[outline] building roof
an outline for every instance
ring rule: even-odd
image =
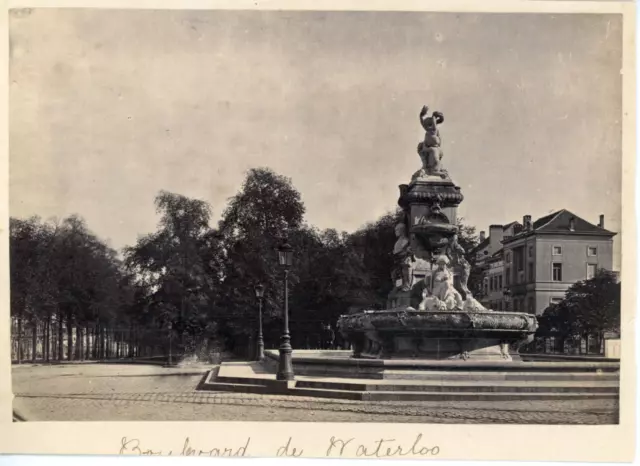
[[[486,247],[489,246],[490,242],[490,235],[488,235],[485,239],[469,251],[470,254],[474,254]],[[491,225],[494,226],[501,226],[504,232],[514,225],[518,224],[517,220],[512,222],[506,225]],[[503,249],[501,248],[498,250],[500,251]]]
[[[489,237],[486,237],[485,239],[473,248],[471,249],[470,253],[475,253],[486,247],[490,244],[490,240]]]
[[[612,237],[617,234],[590,223],[565,209],[561,210],[540,218],[533,222],[531,231],[524,230],[515,235],[510,238],[506,238],[503,243],[510,242],[522,237],[534,234],[562,234],[585,235],[590,235]],[[574,230],[570,229],[571,218],[574,220]]]
[[[513,226],[519,223],[517,222],[519,221],[514,221],[508,224],[503,226],[503,231],[505,231],[512,227]]]

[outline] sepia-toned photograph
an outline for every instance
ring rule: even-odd
[[[623,157],[623,18],[620,14],[379,11],[202,10],[35,8],[9,11],[9,181],[10,339],[13,421],[218,421],[443,424],[616,425],[620,422],[622,343],[627,335],[621,325]],[[122,442],[120,453],[136,453],[137,444]]]

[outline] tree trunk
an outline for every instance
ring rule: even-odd
[[[74,347],[73,342],[73,336],[72,315],[70,310],[67,314],[67,360],[72,362],[73,358],[73,351]]]
[[[17,318],[17,330],[16,343],[17,341],[16,355],[17,363],[20,364],[22,363],[22,310]]]
[[[43,323],[43,341],[42,346],[43,350],[43,362],[47,362],[48,360],[48,345],[49,341],[48,334],[48,318],[45,318],[44,322]]]
[[[101,359],[107,359],[108,357],[107,335],[107,331],[106,328],[102,327],[101,328],[101,334],[102,332],[101,339],[101,344],[102,348],[101,355]]]
[[[128,332],[128,349],[127,347],[128,353],[128,357],[131,358],[133,357],[133,326],[134,325],[130,324]]]
[[[91,330],[91,351],[90,358],[93,360],[97,360],[97,347],[96,326],[95,323]]]
[[[56,361],[57,357],[57,333],[54,324],[53,318],[52,318],[49,324],[49,334],[51,342],[50,349],[50,360]]]
[[[97,359],[102,361],[103,357],[103,330],[101,325],[99,325],[96,332],[97,348]]]
[[[98,359],[97,352],[97,346],[98,342],[97,335],[97,326],[95,323],[92,330],[92,339],[91,344],[92,348],[91,352],[91,357],[94,361]]]
[[[137,357],[138,348],[138,344],[137,327],[134,327],[133,331],[132,344],[132,356],[133,358]]]
[[[32,337],[32,359],[31,357],[32,363],[35,363],[37,358],[37,321],[34,317],[32,325],[33,330]]]
[[[51,320],[52,316],[51,315],[51,311],[48,311],[47,317],[46,328],[46,338],[45,342],[46,354],[46,361],[50,363],[51,353]]]
[[[60,312],[58,315],[58,340],[57,344],[58,348],[58,352],[57,357],[58,361],[62,361],[64,356],[63,339],[63,324]]]
[[[84,350],[83,352],[84,346],[84,340],[83,327],[78,327],[77,325],[76,330],[76,334],[77,342],[76,346],[77,348],[76,355],[76,359],[79,360],[83,360],[84,358]]]
[[[89,360],[90,358],[90,327],[86,326],[84,329],[84,336],[85,340],[84,349],[84,360]]]
[[[585,337],[586,342],[585,343],[585,354],[589,355],[589,334],[586,334]]]
[[[111,356],[111,333],[109,329],[107,329],[109,328],[105,329],[105,349],[106,347],[105,354],[105,358],[110,360]]]

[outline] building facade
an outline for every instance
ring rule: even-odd
[[[532,222],[529,215],[524,215],[522,224],[515,222],[500,230],[495,226],[491,226],[489,238],[481,238],[481,243],[476,249],[476,265],[482,269],[484,291],[482,304],[495,310],[507,310],[540,314],[551,304],[562,300],[568,288],[574,283],[593,277],[599,269],[613,270],[613,238],[616,233],[604,229],[604,218],[601,214],[598,224],[594,225],[566,210],[561,210]],[[500,237],[500,249],[496,246]],[[492,242],[491,235],[497,235]]]
[[[480,231],[480,244],[474,249],[475,261],[474,265],[482,270],[483,278],[482,282],[483,292],[480,301],[484,306],[494,310],[506,310],[506,305],[504,297],[504,281],[503,240],[513,236],[521,231],[522,225],[517,222],[512,222],[506,225],[491,225],[489,231],[489,236],[487,237],[484,231]]]

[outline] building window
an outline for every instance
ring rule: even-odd
[[[530,262],[528,265],[528,273],[529,281],[531,282],[535,281],[534,270],[534,266],[533,262]]]
[[[511,259],[511,257],[510,253],[507,253],[505,256],[505,261],[508,263],[510,263]]]
[[[552,254],[555,255],[562,255],[562,247],[560,246],[553,246],[552,249]]]
[[[498,278],[498,287],[500,291],[503,288],[502,283],[502,275],[499,275]]]
[[[587,264],[587,269],[586,278],[589,279],[594,278],[596,274],[597,268],[597,264]]]
[[[587,255],[590,256],[597,256],[597,247],[591,247],[591,246],[587,248]]]
[[[522,247],[515,250],[514,255],[514,259],[516,263],[517,270],[520,271],[524,271],[524,248]]]
[[[556,281],[561,282],[562,280],[562,263],[553,263],[552,266],[552,277],[553,281]]]
[[[528,249],[528,256],[529,258],[533,257],[533,246],[529,246]]]
[[[507,267],[506,269],[505,280],[505,284],[507,287],[510,286],[511,283],[510,268]]]

